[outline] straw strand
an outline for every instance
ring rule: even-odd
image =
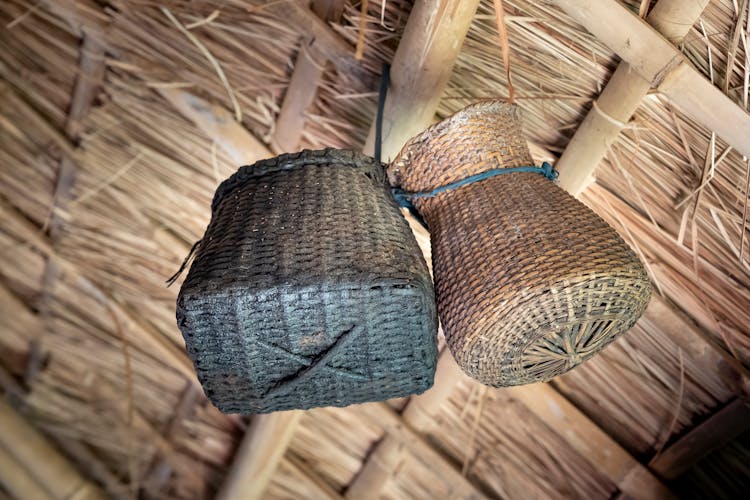
[[[497,26],[500,39],[502,56],[507,80],[508,94],[508,103],[513,104],[515,99],[515,89],[512,82],[510,64],[510,50],[507,29],[505,23],[505,17],[503,4],[503,0],[493,0],[494,2]]]

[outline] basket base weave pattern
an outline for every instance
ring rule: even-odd
[[[208,397],[221,411],[251,414],[319,406],[338,406],[403,396],[424,391],[432,385],[437,355],[436,339],[437,321],[434,294],[428,270],[407,224],[390,196],[382,167],[367,157],[348,151],[325,150],[285,155],[241,169],[217,189],[210,223],[178,298],[177,317],[190,355]]]

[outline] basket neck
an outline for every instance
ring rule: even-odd
[[[430,190],[487,171],[500,168],[514,168],[532,164],[532,159],[522,130],[518,107],[496,100],[487,100],[471,105],[427,129],[407,142],[388,169],[389,178],[392,184],[397,185],[409,191],[421,191]]]

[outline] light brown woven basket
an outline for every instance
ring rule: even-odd
[[[450,349],[460,366],[472,377],[490,386],[516,385],[547,380],[569,370],[596,353],[635,323],[648,303],[652,287],[640,261],[615,231],[591,210],[541,174],[523,172],[496,176],[427,198],[414,199],[414,204],[428,224],[431,236],[438,311]],[[491,169],[533,165],[516,107],[497,101],[485,101],[467,107],[409,141],[389,168],[390,181],[411,192],[428,191]]]

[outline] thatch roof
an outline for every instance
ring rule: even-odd
[[[603,158],[581,199],[612,224],[643,258],[658,292],[640,323],[594,359],[545,385],[490,390],[462,376],[444,352],[436,388],[410,400],[249,419],[221,414],[204,399],[173,318],[177,288],[163,285],[207,226],[212,191],[246,158],[274,154],[277,123],[293,74],[305,56],[321,68],[316,91],[300,125],[298,147],[363,148],[374,116],[381,63],[392,59],[410,17],[410,1],[368,1],[362,61],[353,58],[360,35],[360,2],[345,2],[339,19],[323,22],[306,7],[291,2],[61,1],[12,0],[0,3],[0,312],[0,386],[9,405],[0,408],[0,498],[39,491],[54,498],[63,482],[94,495],[190,498],[211,497],[226,484],[228,470],[245,462],[246,478],[270,498],[386,496],[390,498],[497,497],[575,497],[649,496],[670,491],[687,496],[738,495],[750,486],[747,400],[750,389],[750,240],[747,233],[749,161],[695,114],[658,88],[650,91]],[[621,52],[590,33],[554,1],[504,0],[514,85],[535,155],[553,160],[561,155],[619,63]],[[747,0],[711,0],[676,49],[748,118],[750,16]],[[507,96],[492,1],[481,1],[436,111],[441,118],[480,98]],[[34,448],[4,425],[21,414],[42,444]],[[35,470],[35,449],[68,465]],[[646,13],[649,1],[600,0],[636,12]],[[178,105],[188,98],[205,112],[201,119]],[[219,116],[223,125],[212,134],[206,122]],[[228,477],[242,481],[242,470]],[[245,433],[245,448],[235,454]]]

